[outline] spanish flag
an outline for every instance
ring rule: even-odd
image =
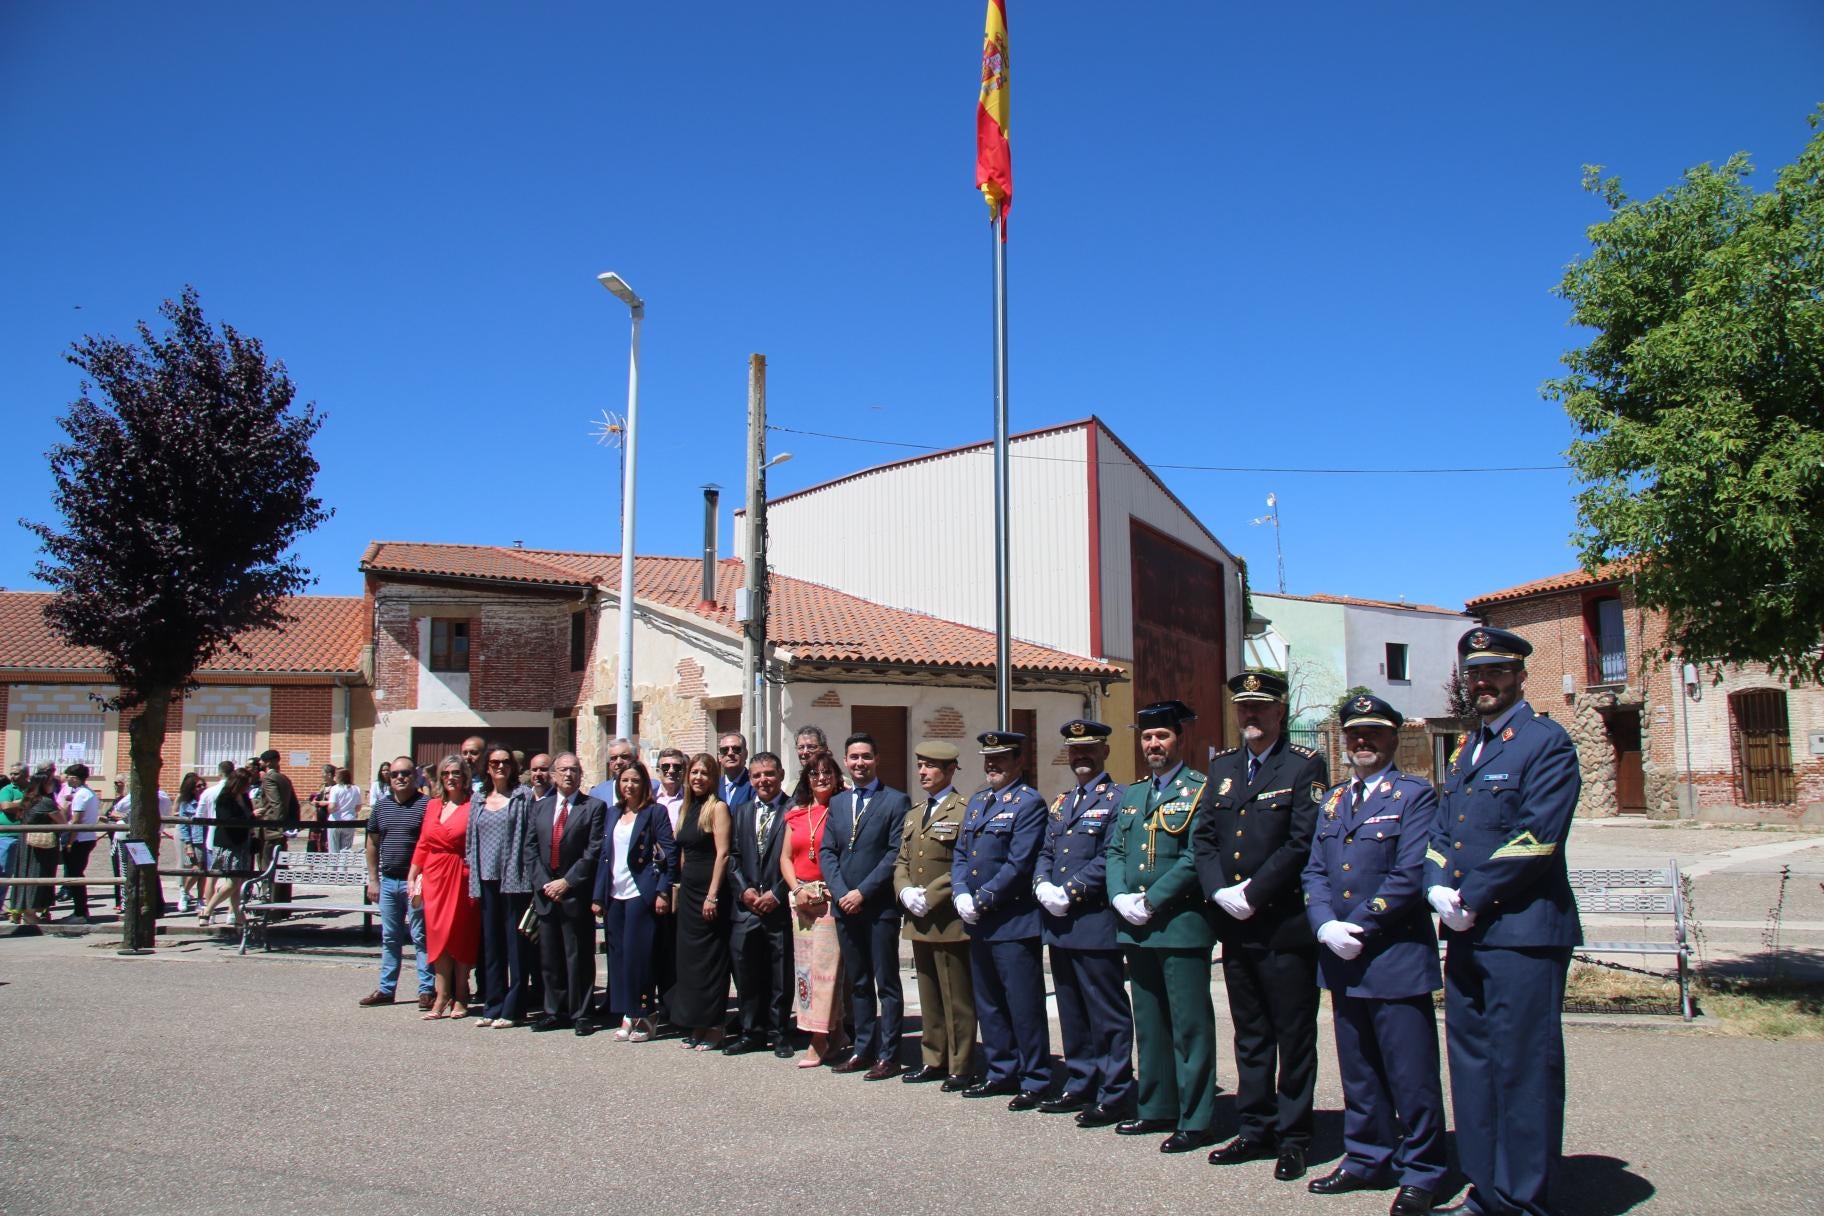
[[[978,103],[976,184],[991,210],[991,216],[1000,221],[1003,239],[1013,191],[1009,140],[1008,45],[1004,0],[988,0],[982,58],[981,86]]]

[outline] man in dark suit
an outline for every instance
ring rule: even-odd
[[[868,1080],[884,1080],[902,1070],[896,1059],[901,1030],[903,998],[899,967],[900,907],[894,896],[892,879],[910,800],[904,792],[884,786],[876,776],[876,741],[864,732],[846,739],[844,760],[855,786],[833,797],[819,850],[820,867],[833,902],[844,969],[850,983],[850,1023],[854,1037],[853,1057],[834,1068],[838,1072],[865,1072]]]
[[[777,1057],[790,1058],[794,1053],[790,1035],[794,966],[788,892],[779,868],[779,852],[785,837],[784,817],[791,800],[782,792],[783,770],[779,755],[764,751],[754,756],[748,766],[753,797],[733,813],[732,874],[735,895],[731,945],[734,968],[740,977],[738,986],[742,1033],[724,1049],[724,1054],[735,1055],[772,1046]]]
[[[534,883],[533,903],[539,926],[539,947],[545,992],[544,1013],[531,1024],[536,1032],[573,1027],[580,1037],[595,1031],[589,1015],[595,976],[595,924],[591,901],[603,839],[606,808],[600,799],[581,794],[582,766],[575,753],[565,753],[554,760],[554,790],[532,807],[532,830],[524,836],[524,860]]]
[[[1303,1176],[1312,1134],[1318,999],[1316,942],[1304,912],[1300,877],[1311,851],[1318,803],[1329,788],[1323,756],[1285,740],[1287,683],[1272,671],[1245,671],[1228,681],[1244,746],[1219,754],[1210,767],[1205,811],[1192,830],[1192,849],[1201,888],[1215,905],[1213,922],[1222,947],[1222,968],[1234,1026],[1239,1134],[1209,1155],[1213,1165],[1277,1158],[1274,1177],[1287,1182]]]
[[[1307,1183],[1310,1192],[1327,1195],[1399,1185],[1390,1216],[1425,1216],[1442,1184],[1447,1165],[1434,993],[1442,984],[1435,931],[1422,887],[1425,851],[1437,817],[1438,801],[1429,779],[1400,772],[1394,764],[1402,716],[1390,704],[1371,694],[1350,699],[1339,719],[1353,778],[1331,790],[1322,803],[1313,850],[1302,877],[1308,922],[1319,939],[1321,983],[1330,991],[1344,1101],[1344,1160],[1328,1175]]]
[[[1565,845],[1582,787],[1577,750],[1563,727],[1534,711],[1522,696],[1529,642],[1505,630],[1478,626],[1459,639],[1459,663],[1481,727],[1464,740],[1450,765],[1425,866],[1428,902],[1440,913],[1448,943],[1444,975],[1447,1047],[1459,1164],[1472,1185],[1456,1211],[1496,1216],[1549,1214],[1551,1182],[1562,1152],[1565,1069],[1561,1024],[1563,992],[1572,951],[1582,940],[1580,920],[1568,878]]]

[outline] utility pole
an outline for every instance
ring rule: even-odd
[[[765,699],[764,694],[764,660],[766,633],[766,569],[765,434],[766,420],[765,387],[766,362],[763,354],[750,354],[748,390],[748,434],[746,476],[747,531],[744,557],[745,585],[742,674],[743,682],[742,729],[752,752],[764,750]]]

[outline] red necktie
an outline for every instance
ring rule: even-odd
[[[561,839],[567,821],[568,807],[568,799],[560,796],[557,813],[554,819],[552,835],[551,858],[550,866],[553,873],[558,873],[561,868],[560,855]]]

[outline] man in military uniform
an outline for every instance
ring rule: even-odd
[[[1459,1163],[1472,1186],[1456,1211],[1492,1216],[1548,1214],[1551,1178],[1561,1156],[1565,1072],[1561,1026],[1562,997],[1571,954],[1583,938],[1563,850],[1581,789],[1577,752],[1563,727],[1533,711],[1522,696],[1529,642],[1504,630],[1479,627],[1466,632],[1458,644],[1459,666],[1481,724],[1463,743],[1447,774],[1438,823],[1426,854],[1427,899],[1440,914],[1448,942],[1445,972],[1447,1045]]]
[[[1211,950],[1215,939],[1191,855],[1190,834],[1205,788],[1205,777],[1181,761],[1183,725],[1196,715],[1180,701],[1165,701],[1143,707],[1135,715],[1148,776],[1126,787],[1104,857],[1110,902],[1123,922],[1116,930],[1128,964],[1139,1062],[1137,1117],[1117,1124],[1118,1134],[1137,1135],[1172,1130],[1160,1147],[1164,1153],[1186,1152],[1215,1142],[1215,1025],[1210,993]]]
[[[1075,784],[1052,803],[1035,873],[1035,892],[1044,911],[1041,930],[1049,951],[1067,1072],[1064,1092],[1039,1106],[1044,1113],[1078,1112],[1077,1123],[1088,1128],[1116,1123],[1129,1115],[1133,1096],[1132,1015],[1123,980],[1122,959],[1116,937],[1116,916],[1108,903],[1104,854],[1124,789],[1106,774],[1109,726],[1079,718],[1061,727]]]
[[[1437,799],[1429,779],[1402,773],[1394,765],[1401,714],[1378,696],[1362,695],[1346,704],[1339,721],[1354,777],[1327,793],[1317,823],[1316,841],[1302,877],[1307,918],[1320,943],[1320,978],[1330,993],[1344,1100],[1344,1159],[1330,1174],[1307,1184],[1312,1193],[1328,1195],[1398,1185],[1390,1216],[1425,1216],[1447,1168],[1436,1020],[1432,995],[1442,984],[1431,911],[1422,892],[1425,853],[1437,816]]]
[[[972,976],[986,1072],[985,1079],[963,1091],[965,1097],[1011,1096],[1010,1111],[1036,1109],[1049,1085],[1049,1027],[1045,1001],[1038,907],[1032,885],[1033,870],[1043,838],[1046,807],[1040,794],[1021,779],[1026,735],[1010,731],[987,731],[978,736],[987,784],[968,801],[952,868],[953,898],[957,911],[968,927]]]
[[[1299,878],[1310,855],[1318,804],[1329,785],[1324,757],[1285,739],[1287,682],[1278,672],[1246,671],[1228,681],[1244,746],[1220,753],[1212,763],[1206,810],[1194,830],[1193,844],[1200,887],[1215,904],[1214,927],[1222,946],[1222,967],[1234,1026],[1239,1130],[1235,1139],[1210,1154],[1211,1164],[1230,1164],[1277,1157],[1274,1176],[1285,1182],[1302,1177],[1312,1134],[1318,1004],[1316,943],[1305,917]]]
[[[952,899],[952,868],[966,803],[952,785],[960,754],[955,744],[927,739],[915,747],[918,781],[924,796],[907,813],[893,877],[894,893],[907,914],[901,934],[911,942],[921,1008],[921,1067],[902,1076],[906,1083],[942,1082],[946,1093],[964,1089],[971,1083],[976,1021],[967,934]]]

